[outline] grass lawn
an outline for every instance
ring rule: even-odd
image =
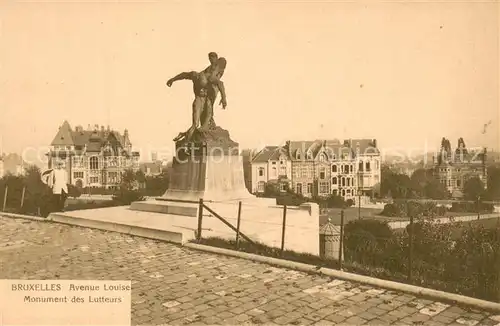
[[[371,208],[365,208],[361,207],[361,218],[368,219],[366,218],[375,219],[389,221],[395,221],[406,220],[403,218],[391,217],[387,217],[379,215],[382,211],[381,209]],[[341,224],[341,208],[329,208],[326,214],[320,214],[320,226],[326,223],[329,216],[332,224],[337,225]],[[358,207],[349,207],[344,210],[344,223],[346,224],[351,221],[359,219],[359,212]]]
[[[452,238],[459,238],[462,234],[462,233],[466,228],[473,227],[483,227],[487,229],[495,229],[495,228],[500,226],[500,217],[496,217],[498,218],[493,218],[483,219],[465,222],[458,222],[451,224],[453,225]]]

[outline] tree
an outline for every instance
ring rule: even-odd
[[[130,190],[136,188],[136,174],[132,169],[128,169],[122,172],[121,184],[121,187],[125,188]]]
[[[418,197],[432,199],[446,199],[448,196],[448,192],[446,188],[439,180],[434,177],[432,169],[427,169],[421,168],[414,171],[411,177],[411,181],[412,187],[415,193]]]
[[[387,167],[383,167],[381,173],[381,187],[380,191],[382,196],[387,196],[391,193],[392,198],[409,198],[414,197],[414,192],[411,186],[411,181],[409,177],[405,174],[396,173]]]
[[[465,200],[477,200],[479,196],[484,196],[485,192],[485,190],[483,182],[477,177],[471,177],[473,178],[468,178],[464,184],[464,188],[463,192]]]
[[[500,199],[500,167],[496,166],[490,166],[488,169],[487,194],[489,198],[489,199],[496,200]]]
[[[135,174],[134,178],[136,182],[137,182],[140,187],[145,187],[146,185],[146,177],[145,173],[141,170],[139,170],[135,172]]]

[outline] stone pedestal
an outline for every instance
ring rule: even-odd
[[[231,140],[228,131],[216,126],[215,129],[203,134],[196,132],[190,141],[180,141],[176,143],[176,156],[173,162],[170,179],[169,188],[161,198],[168,199],[197,200],[201,199],[217,201],[240,200],[252,199],[256,197],[251,195],[245,187],[242,158],[239,154],[239,144]]]
[[[131,209],[136,210],[191,216],[196,216],[197,204],[182,203],[178,201],[194,201],[198,202],[200,198],[207,202],[227,203],[232,202],[254,202],[258,201],[259,205],[275,205],[275,200],[258,198],[250,193],[245,186],[242,157],[239,153],[239,144],[230,139],[229,132],[217,126],[213,130],[203,133],[197,131],[189,141],[183,140],[176,142],[176,153],[170,174],[169,188],[156,202],[136,202],[131,204]]]

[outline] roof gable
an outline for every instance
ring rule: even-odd
[[[58,131],[56,135],[51,143],[52,146],[67,146],[74,145],[74,141],[72,135],[73,133],[71,128],[68,122],[65,120],[61,126],[60,126]]]
[[[278,150],[279,146],[266,146],[260,151],[256,154],[252,161],[252,162],[257,163],[259,163],[268,162],[277,150]]]

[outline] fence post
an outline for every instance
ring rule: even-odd
[[[477,220],[480,220],[480,213],[481,207],[480,196],[478,196],[477,199]]]
[[[412,276],[413,277],[412,273],[413,261],[413,229],[414,223],[413,214],[410,214],[409,236],[409,247],[408,274],[408,279],[411,284],[412,280]]]
[[[344,209],[342,209],[341,212],[341,219],[340,230],[339,249],[339,270],[342,270],[343,268],[343,247],[344,229]]]
[[[20,207],[22,208],[24,204],[25,193],[26,187],[27,186],[24,186],[22,192],[21,202]]]
[[[285,204],[283,208],[283,218],[282,233],[281,250],[282,254],[284,250],[285,239],[286,221],[287,205]]]
[[[497,243],[496,254],[496,258],[497,264],[496,262],[497,269],[496,273],[497,273],[496,293],[497,297],[497,302],[500,303],[500,245],[498,245],[500,242],[500,215],[497,219],[496,228],[496,237]]]
[[[240,228],[241,216],[241,211],[242,203],[240,200],[238,206],[237,224],[236,242],[236,249],[239,249]]]
[[[6,185],[5,188],[3,203],[3,207],[2,211],[5,211],[7,198],[8,192],[8,185]]]
[[[202,231],[202,226],[203,210],[203,206],[204,206],[203,202],[203,198],[201,198],[199,199],[198,218],[198,224],[196,238],[199,243],[201,241]]]

